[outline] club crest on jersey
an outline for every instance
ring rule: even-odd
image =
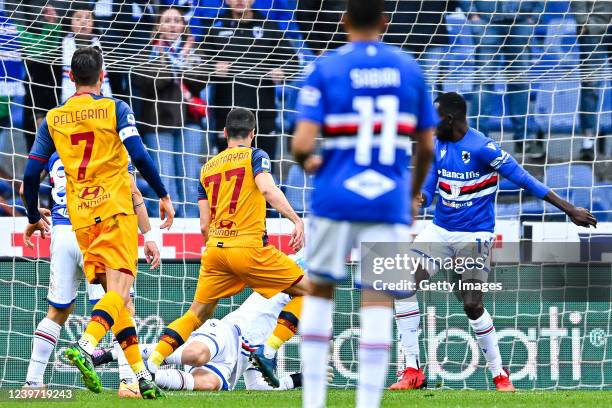
[[[469,163],[471,159],[471,155],[470,152],[464,150],[461,154],[462,162],[463,160],[464,164],[468,164]]]
[[[79,198],[86,200],[90,200],[88,201],[94,200],[103,195],[105,191],[103,187],[101,186],[87,186],[82,189],[79,195]]]
[[[460,196],[461,191],[461,187],[456,185],[450,185],[451,195],[454,198],[456,198]]]
[[[440,151],[440,157],[442,160],[445,156],[447,152],[447,150],[445,147],[444,149]]]

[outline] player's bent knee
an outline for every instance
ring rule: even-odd
[[[216,391],[221,389],[221,382],[219,378],[215,375],[205,370],[201,369],[197,369],[192,372],[194,379],[194,391]]]
[[[330,299],[333,297],[335,286],[335,284],[331,282],[330,283],[312,282],[309,289],[308,294],[312,296],[325,298]]]
[[[466,315],[469,319],[474,320],[478,319],[484,312],[484,306],[481,302],[477,302],[468,301],[464,302],[464,310],[466,314]]]
[[[215,310],[216,309],[217,301],[213,301],[213,303],[201,303],[194,300],[189,310],[195,314],[202,324],[211,317]]]
[[[291,296],[304,296],[308,294],[311,288],[311,283],[306,276],[302,276],[300,280],[296,282],[296,283],[285,290],[283,292]]]
[[[199,366],[203,366],[209,362],[211,358],[211,354],[208,346],[202,343],[196,342],[191,342],[188,347],[186,347],[181,356],[182,363],[185,364],[197,367]]]
[[[74,307],[74,304],[72,304],[65,308],[58,308],[54,306],[50,305],[48,309],[47,317],[54,322],[60,325],[64,325],[71,313]]]

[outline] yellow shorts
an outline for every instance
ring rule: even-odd
[[[207,247],[202,256],[200,272],[194,300],[205,304],[214,302],[219,299],[230,297],[242,291],[245,287],[249,287],[265,297],[269,298],[289,288],[301,280],[304,274],[301,268],[285,254],[271,245],[260,248],[229,248]]]
[[[104,274],[107,268],[116,270],[136,276],[138,257],[138,231],[136,215],[117,214],[101,222],[75,231],[78,243],[83,254],[85,275],[90,283],[99,283],[97,275]]]

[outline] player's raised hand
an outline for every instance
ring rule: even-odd
[[[295,223],[294,229],[291,235],[291,238],[289,242],[289,246],[296,252],[302,249],[304,245],[304,225],[301,219]]]
[[[144,246],[144,251],[146,262],[151,265],[150,268],[152,270],[158,268],[160,263],[160,252],[158,247],[155,241],[145,241]]]
[[[169,229],[172,225],[174,220],[175,212],[172,202],[169,195],[160,199],[160,219],[164,222],[160,225],[160,229]]]
[[[46,235],[48,234],[50,229],[48,221],[44,221],[42,217],[37,223],[33,224],[28,224],[24,232],[24,241],[25,245],[29,248],[34,248],[34,246],[30,239],[36,231],[40,231],[40,235],[42,239],[46,239]]]
[[[591,214],[589,210],[579,207],[575,207],[567,213],[573,223],[578,226],[584,227],[588,227],[592,226],[596,228],[597,224],[597,219]]]

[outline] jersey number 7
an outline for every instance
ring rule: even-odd
[[[359,127],[358,131],[355,155],[355,160],[356,164],[364,166],[370,166],[372,159],[372,147],[374,143],[373,137],[375,128],[375,108],[382,111],[381,124],[381,132],[379,156],[378,161],[384,165],[393,165],[395,161],[397,128],[398,130],[399,101],[398,97],[394,95],[383,95],[375,97],[377,98],[360,96],[353,99],[353,108],[359,113]]]
[[[81,180],[85,179],[87,166],[91,158],[93,148],[94,140],[94,132],[90,131],[90,132],[75,133],[70,136],[72,145],[79,145],[81,141],[85,141],[85,146],[82,160],[79,166],[77,180]]]

